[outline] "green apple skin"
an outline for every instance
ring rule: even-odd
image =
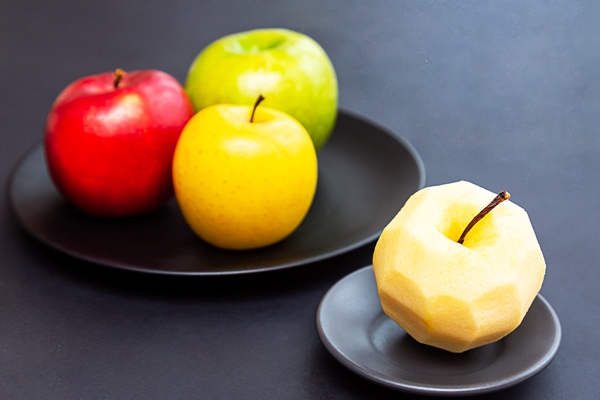
[[[237,104],[252,105],[261,93],[265,98],[262,105],[282,111],[297,119],[307,130],[317,151],[325,144],[334,128],[337,114],[338,94],[337,78],[333,65],[325,51],[315,40],[303,34],[285,29],[257,29],[229,35],[215,41],[206,47],[195,59],[189,69],[185,87],[196,111],[215,104]]]

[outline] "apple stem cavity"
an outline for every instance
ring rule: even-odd
[[[125,71],[119,68],[118,67],[115,71],[114,82],[114,88],[117,89],[119,84],[121,80],[124,76],[126,74]]]
[[[502,191],[485,207],[474,217],[464,230],[457,242],[462,245],[464,241],[467,234],[475,225],[478,222],[490,212],[498,205],[504,201],[510,199],[510,194],[506,191]]]
[[[250,123],[253,123],[255,112],[258,106],[265,98],[265,97],[260,94],[259,95],[253,107],[253,108],[250,119]]]

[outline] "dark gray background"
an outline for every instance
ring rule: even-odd
[[[5,184],[18,157],[41,140],[45,115],[58,92],[77,77],[122,68],[126,70],[153,68],[164,70],[182,81],[193,58],[205,45],[225,34],[257,27],[286,27],[306,33],[322,43],[338,71],[341,107],[384,124],[408,139],[423,157],[429,185],[465,179],[495,191],[506,189],[529,212],[547,261],[547,275],[541,292],[558,312],[563,328],[563,341],[556,359],[547,369],[527,382],[484,398],[491,399],[593,399],[600,394],[599,240],[600,116],[600,2],[594,1],[262,1],[46,1],[1,0],[0,11],[0,180]],[[158,278],[106,270],[59,254],[37,243],[18,226],[3,195],[0,199],[0,398],[7,399],[336,399],[413,398],[364,381],[337,363],[318,341],[314,321],[317,304],[328,288],[344,275],[371,262],[372,245],[337,258],[299,269],[239,278],[197,279]]]

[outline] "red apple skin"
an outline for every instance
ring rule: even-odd
[[[144,214],[157,209],[174,195],[171,170],[174,150],[182,129],[194,113],[191,101],[177,80],[168,74],[157,70],[142,70],[125,73],[115,88],[115,73],[111,72],[81,78],[68,86],[61,92],[50,109],[45,126],[44,143],[47,166],[54,184],[64,196],[85,213],[100,217],[120,217]]]

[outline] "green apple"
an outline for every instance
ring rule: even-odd
[[[264,106],[283,111],[298,120],[308,132],[317,150],[324,145],[334,128],[337,112],[338,87],[334,67],[324,49],[313,39],[303,34],[285,29],[257,29],[225,36],[209,45],[196,57],[189,70],[185,86],[196,112],[214,104],[233,104],[252,105],[259,94],[265,97]]]
[[[468,182],[463,181],[425,188],[412,195],[397,215],[384,230],[375,247],[373,265],[383,311],[417,341],[453,352],[461,352],[499,340],[519,326],[541,287],[546,267],[543,255],[526,211],[511,201],[502,201],[510,196],[494,197],[494,193]]]

